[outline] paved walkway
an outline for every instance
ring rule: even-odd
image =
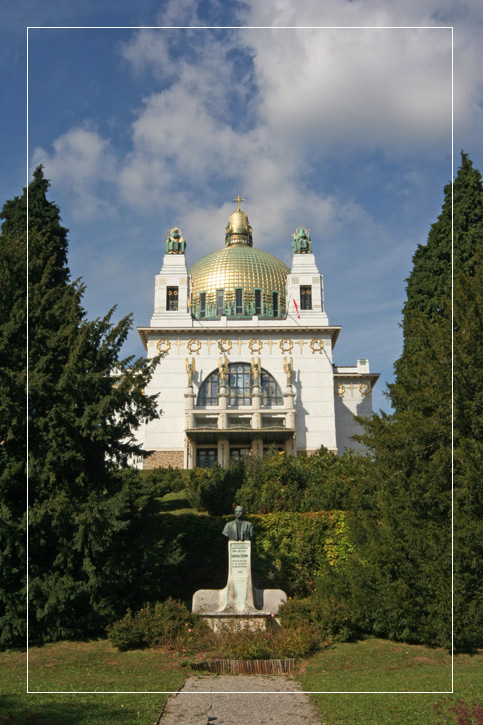
[[[241,725],[245,723],[254,723],[260,725],[320,725],[322,720],[316,708],[310,703],[307,695],[300,691],[300,685],[289,676],[202,675],[189,677],[180,691],[169,698],[158,725]]]

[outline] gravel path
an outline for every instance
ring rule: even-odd
[[[169,698],[158,725],[240,725],[244,723],[255,723],[259,725],[319,725],[322,721],[315,707],[310,703],[307,695],[300,691],[300,685],[289,676],[202,675],[189,677],[180,691]]]

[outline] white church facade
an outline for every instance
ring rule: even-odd
[[[204,256],[187,269],[185,255],[186,244],[179,229],[173,228],[165,239],[166,249],[161,270],[156,276],[154,313],[149,326],[137,328],[149,357],[164,353],[145,393],[156,394],[161,416],[141,429],[144,449],[149,453],[143,464],[145,468],[169,465],[182,468],[211,467],[216,462],[225,467],[232,458],[262,454],[273,449],[293,454],[314,452],[322,445],[335,452],[361,447],[350,437],[361,430],[353,415],[370,416],[372,412],[372,389],[379,376],[370,372],[368,359],[359,359],[355,365],[340,367],[333,364],[333,353],[341,328],[330,324],[325,309],[322,276],[317,267],[308,230],[300,226],[293,236],[293,254],[291,268],[271,254],[253,246],[252,229],[237,197],[238,208],[231,214],[225,232],[225,247]]]

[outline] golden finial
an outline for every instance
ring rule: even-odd
[[[240,203],[246,201],[242,198],[241,198],[239,194],[238,194],[236,198],[233,199],[233,201],[237,203],[237,211],[241,210],[240,209]]]

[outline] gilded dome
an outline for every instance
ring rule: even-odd
[[[191,278],[191,301],[192,311],[196,318],[215,318],[224,315],[231,317],[249,317],[256,315],[263,317],[284,317],[286,308],[286,282],[289,269],[283,262],[268,252],[252,248],[252,231],[246,213],[239,208],[231,214],[225,232],[225,248],[209,253],[193,264],[189,271]]]

